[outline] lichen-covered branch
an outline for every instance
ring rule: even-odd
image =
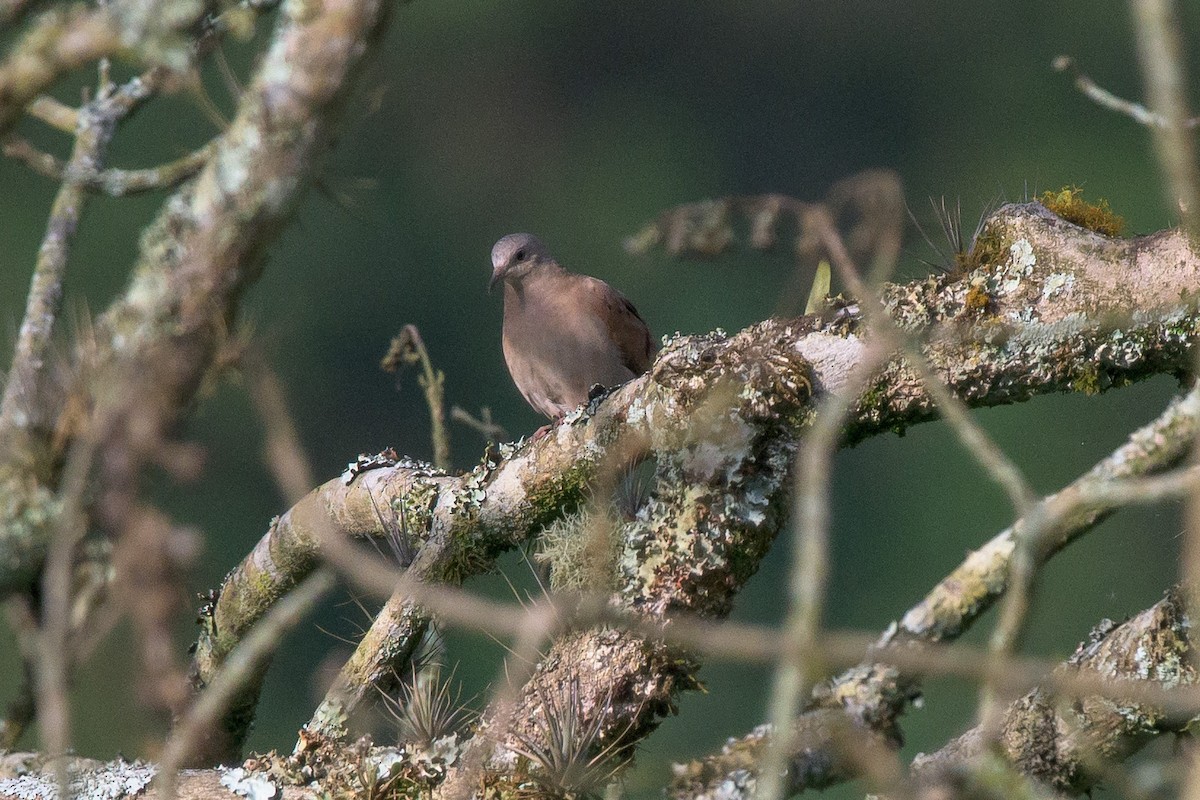
[[[773,363],[801,363],[816,393],[841,390],[865,350],[854,306],[841,306],[818,318],[760,323],[736,336],[682,337],[666,347],[652,371],[564,422],[538,441],[486,455],[483,465],[455,479],[407,462],[365,470],[344,487],[331,482],[279,520],[251,557],[233,573],[216,600],[217,620],[226,608],[240,621],[216,629],[237,630],[316,563],[314,528],[325,524],[344,537],[380,536],[399,520],[410,542],[422,544],[418,561],[423,579],[454,581],[491,564],[495,556],[577,506],[608,449],[623,436],[645,436],[659,463],[658,492],[641,523],[625,530],[621,571],[624,601],[653,616],[686,610],[717,618],[726,613],[741,582],[753,572],[773,535],[778,483],[790,452],[755,450],[755,482],[722,492],[718,482],[725,467],[735,476],[768,424],[779,439],[796,436],[810,406],[776,405],[770,380],[742,379],[738,401],[713,406],[729,440],[704,440],[704,416],[677,398],[713,397],[724,365],[743,370],[766,369]],[[995,405],[1049,392],[1099,390],[1157,373],[1187,371],[1197,319],[1192,298],[1200,287],[1200,263],[1175,230],[1133,240],[1111,239],[1064,222],[1037,204],[1004,207],[991,218],[978,241],[981,253],[974,271],[890,287],[883,293],[887,311],[901,328],[928,340],[923,352],[937,375],[970,405]],[[857,403],[846,436],[852,441],[930,418],[935,410],[917,375],[901,361],[892,361]],[[758,519],[749,538],[729,526],[742,513]],[[206,671],[219,668],[221,652],[200,641]],[[382,654],[407,652],[402,642],[380,640]],[[730,409],[760,403],[751,423]],[[645,648],[645,642],[630,636],[630,649]],[[362,674],[380,675],[382,660]]]
[[[898,719],[918,693],[919,677],[883,663],[865,663],[843,673],[817,689],[796,729],[789,773],[790,791],[821,788],[858,776],[858,766],[849,754],[833,746],[829,731],[850,721],[862,735],[877,736],[881,742],[899,742]],[[1200,390],[1194,390],[1171,403],[1158,418],[1132,434],[1128,441],[1070,485],[1044,500],[1037,514],[1046,514],[1054,536],[1037,554],[1042,561],[1047,559],[1111,514],[1117,504],[1101,490],[1106,484],[1168,470],[1185,459],[1200,428]],[[880,644],[953,642],[1006,591],[1015,544],[1030,520],[1022,518],[971,554],[882,636]],[[680,767],[670,794],[678,798],[704,798],[726,786],[752,787],[754,770],[767,748],[770,730],[765,726],[727,744],[720,752]]]
[[[1099,695],[1061,699],[1048,689],[1035,689],[1009,705],[1001,720],[998,743],[1003,756],[1020,771],[1051,787],[1055,792],[1075,795],[1089,792],[1104,776],[1094,768],[1096,763],[1118,763],[1139,750],[1157,735],[1186,732],[1195,718],[1145,704]],[[1093,631],[1088,641],[1081,644],[1062,670],[1091,673],[1109,681],[1149,681],[1168,689],[1196,684],[1193,648],[1189,632],[1192,625],[1179,592],[1173,590],[1159,603],[1117,626],[1107,619]],[[915,776],[920,780],[936,780],[939,774],[962,768],[989,751],[990,743],[982,728],[972,729],[933,754],[920,756],[912,762]]]
[[[106,463],[109,494],[101,505],[114,519],[123,516],[133,499],[141,460],[156,441],[152,431],[164,431],[184,412],[229,330],[241,292],[259,275],[264,249],[285,223],[324,154],[349,78],[378,32],[386,6],[380,2],[329,0],[310,7],[291,7],[282,15],[273,43],[241,101],[237,115],[202,172],[171,199],[143,239],[142,253],[128,290],[97,321],[94,337],[78,347],[78,371],[89,383],[79,388],[99,407],[92,418],[106,420]],[[9,495],[0,532],[0,594],[22,588],[36,571],[54,514],[54,475],[35,469],[22,474],[31,485]]]

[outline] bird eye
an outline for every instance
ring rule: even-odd
[[[526,256],[526,251],[522,249],[517,251],[515,255],[516,261],[520,262],[525,260]]]

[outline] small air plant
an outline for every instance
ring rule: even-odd
[[[984,206],[969,240],[963,235],[961,201],[957,200],[951,208],[944,196],[939,199],[929,198],[930,205],[941,229],[945,245],[940,245],[931,238],[917,220],[915,215],[909,209],[909,216],[928,245],[936,254],[941,263],[924,262],[937,269],[952,273],[964,273],[970,271],[975,244],[988,218],[999,204],[999,198],[994,198]]]
[[[603,722],[611,716],[612,698],[608,695],[587,715],[583,706],[579,682],[576,677],[570,681],[562,697],[538,683],[536,691],[541,703],[541,714],[535,716],[533,728],[525,733],[515,734],[515,741],[509,743],[509,749],[528,760],[537,770],[532,776],[546,795],[572,798],[589,798],[597,796],[597,791],[609,784],[627,761],[623,756],[622,736],[615,736],[609,744],[602,744]]]
[[[384,694],[385,707],[398,727],[400,741],[426,750],[439,740],[464,731],[475,720],[476,712],[461,701],[461,688],[451,688],[453,672],[448,680],[442,682],[439,669],[414,669],[410,680],[402,683],[397,697]]]

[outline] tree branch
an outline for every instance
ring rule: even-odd
[[[883,663],[865,662],[817,688],[795,731],[789,773],[789,788],[792,794],[810,788],[823,788],[858,776],[858,766],[849,754],[833,746],[828,733],[835,726],[853,723],[861,732],[891,743],[899,742],[898,719],[918,692],[920,676]],[[1162,499],[1144,491],[1118,493],[1108,490],[1120,482],[1159,473],[1184,461],[1200,428],[1200,389],[1172,402],[1158,418],[1132,434],[1127,442],[1074,482],[1042,502],[1033,514],[1055,535],[1035,552],[1042,563],[1127,503]],[[939,643],[955,640],[1007,591],[1015,546],[1032,521],[1024,517],[970,555],[881,637],[880,644]],[[669,794],[677,798],[704,798],[729,781],[746,788],[752,785],[753,765],[759,764],[769,742],[769,730],[763,727],[725,746],[721,752],[681,766]]]
[[[1038,688],[1010,704],[999,722],[999,744],[1002,755],[1022,773],[1038,780],[1059,793],[1082,794],[1094,788],[1103,775],[1093,767],[1098,759],[1111,764],[1124,760],[1162,733],[1184,733],[1195,717],[1180,715],[1147,703],[1129,702],[1108,696],[1059,697],[1052,689]],[[1092,673],[1106,681],[1139,681],[1155,683],[1167,689],[1196,684],[1193,647],[1189,633],[1192,624],[1179,593],[1173,590],[1160,602],[1118,626],[1105,619],[1062,668],[1066,672]],[[933,754],[918,756],[911,765],[918,780],[932,781],[950,770],[960,770],[989,751],[989,738],[982,726],[965,733]]]
[[[608,448],[623,436],[644,437],[659,463],[658,494],[644,520],[623,529],[622,601],[652,616],[687,611],[720,618],[774,536],[790,450],[767,441],[796,436],[807,422],[808,402],[780,390],[808,379],[819,392],[841,391],[866,348],[853,311],[794,321],[767,320],[733,337],[714,335],[681,338],[666,347],[649,375],[631,382],[536,442],[487,456],[484,464],[460,478],[450,478],[409,462],[349,475],[350,487],[330,482],[284,516],[221,590],[215,612],[254,615],[316,563],[315,519],[345,537],[383,536],[388,520],[375,509],[396,509],[410,538],[426,542],[413,568],[425,580],[456,580],[490,564],[497,553],[514,546],[579,503]],[[1054,391],[1102,389],[1162,371],[1181,372],[1190,367],[1190,342],[1198,324],[1191,298],[1200,287],[1200,265],[1177,230],[1131,240],[1108,239],[1064,222],[1036,204],[1004,207],[990,219],[979,241],[989,254],[975,272],[887,288],[882,297],[890,317],[905,330],[930,338],[923,351],[935,373],[970,405],[996,405]],[[855,407],[846,437],[852,441],[932,417],[935,409],[917,374],[899,360],[891,362]],[[606,652],[626,654],[612,663],[680,665],[680,655],[628,634],[618,634]],[[752,485],[725,485],[703,465],[725,464],[731,475],[756,464]],[[714,419],[737,420],[733,443],[704,432]],[[739,396],[707,405],[729,375],[738,375]],[[965,302],[971,289],[988,293],[990,311],[982,316]],[[622,707],[663,708],[655,689]],[[221,652],[201,639],[206,671],[219,667]],[[384,639],[374,658],[406,652],[402,641]],[[635,685],[646,673],[633,670],[604,680]],[[585,667],[559,657],[558,678]],[[248,579],[269,563],[272,582]],[[271,561],[267,553],[303,553]],[[242,621],[216,627],[234,632]],[[647,685],[686,685],[675,679]]]

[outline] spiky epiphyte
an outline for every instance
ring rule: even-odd
[[[536,685],[541,714],[535,717],[533,728],[525,733],[515,734],[515,741],[509,744],[509,748],[529,761],[534,770],[533,777],[547,795],[568,797],[591,797],[611,781],[626,762],[620,735],[612,737],[608,744],[603,743],[603,722],[609,718],[612,702],[611,694],[598,701],[599,706],[588,710],[583,707],[579,679],[570,680],[561,694],[540,684]]]
[[[989,216],[999,206],[999,198],[991,199],[981,210],[977,223],[968,240],[963,234],[961,201],[956,200],[953,206],[948,205],[945,196],[936,200],[930,196],[929,202],[944,239],[944,245],[935,242],[924,230],[913,213],[909,210],[909,216],[926,242],[935,252],[941,264],[930,264],[952,274],[965,274],[978,266],[978,256],[975,252],[975,245]]]
[[[420,671],[414,669],[411,680],[401,683],[397,698],[384,694],[385,705],[390,715],[398,725],[400,740],[425,749],[440,739],[462,732],[474,721],[476,713],[461,701],[461,689],[451,689],[452,676],[443,682],[437,669],[428,669]]]

